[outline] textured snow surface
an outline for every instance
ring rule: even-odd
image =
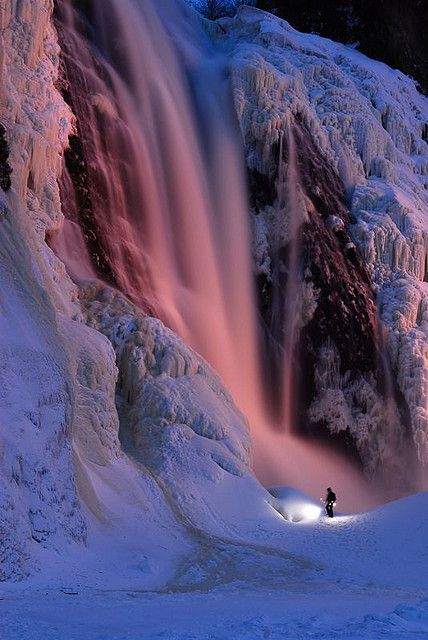
[[[23,589],[21,585],[0,589],[0,610],[4,640],[67,638],[71,640],[101,638],[113,640],[138,638],[176,640],[239,640],[300,638],[377,640],[381,637],[425,639],[428,632],[428,580],[426,572],[428,511],[428,497],[426,493],[389,504],[371,512],[306,523],[291,524],[273,512],[270,520],[261,521],[257,512],[251,513],[241,532],[241,543],[213,537],[208,541],[195,537],[193,548],[183,548],[181,540],[174,543],[184,554],[178,564],[170,557],[171,576],[155,588],[153,575],[163,573],[157,559],[144,556],[136,550],[121,564],[116,563],[116,551],[110,541],[105,549],[103,539],[98,538],[98,546],[86,549],[67,566],[58,564],[55,571],[33,580]],[[160,528],[157,535],[158,550],[171,546],[171,537],[180,532],[172,528]],[[95,559],[108,551],[113,565],[97,567]],[[256,526],[260,537],[251,542],[247,537]],[[61,578],[61,570],[66,569],[67,578]],[[150,523],[146,535],[152,536]]]
[[[336,169],[344,183],[354,223],[348,229],[365,260],[379,291],[380,313],[388,328],[389,348],[394,374],[410,410],[413,436],[421,462],[428,463],[428,246],[428,144],[427,140],[428,100],[418,93],[412,80],[401,73],[369,59],[353,49],[316,36],[296,32],[288,23],[258,10],[243,7],[234,19],[222,19],[218,37],[231,59],[236,105],[245,143],[248,167],[269,176],[277,157],[278,142],[294,121],[303,122],[327,162]],[[336,419],[338,406],[343,405],[342,418],[352,422],[345,414],[353,407],[349,397],[356,393],[364,393],[364,389],[355,389],[347,399],[343,389],[343,381],[337,380],[326,395],[320,394],[312,407],[313,414],[326,416],[333,432],[341,429]],[[256,218],[255,251],[258,273],[269,274],[270,266],[267,251],[272,212],[269,208]],[[354,422],[353,432],[363,443],[370,425],[363,420]],[[372,422],[376,421],[376,402],[373,403]],[[331,225],[339,224],[332,218]]]

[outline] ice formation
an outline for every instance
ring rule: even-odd
[[[0,513],[0,579],[23,575],[28,569],[31,545],[55,545],[65,538],[84,542],[86,534],[86,526],[80,510],[72,465],[72,395],[73,381],[58,317],[66,308],[73,314],[73,285],[65,275],[64,267],[47,248],[44,238],[49,229],[61,223],[62,216],[56,179],[61,169],[61,151],[67,143],[72,116],[53,86],[59,51],[50,18],[50,2],[27,3],[10,2],[2,7],[1,63],[1,118],[9,151],[8,161],[12,169],[12,189],[0,193],[2,227],[1,254],[1,322],[0,343],[1,358]]]
[[[388,328],[387,347],[394,375],[410,411],[411,429],[420,462],[426,464],[428,420],[427,259],[428,242],[427,101],[417,90],[413,81],[401,73],[369,59],[352,49],[318,37],[297,32],[286,22],[254,9],[242,8],[235,20],[223,19],[217,36],[231,57],[236,106],[245,143],[249,171],[274,180],[278,143],[282,134],[300,122],[308,130],[324,164],[331,166],[343,182],[350,211],[333,211],[324,223],[336,233],[345,227],[351,238],[344,244],[344,252],[352,252],[355,243],[367,266],[378,297],[381,318]],[[369,435],[376,433],[382,411],[377,387],[366,373],[350,384],[340,378],[317,384],[318,396],[314,398],[310,411],[313,420],[324,419],[331,431],[350,429],[367,464],[375,464],[376,452],[389,446],[376,443],[379,433],[386,432],[380,439],[394,440],[393,426],[382,427],[373,440]],[[255,207],[255,255],[257,272],[271,278],[270,235],[278,222],[272,209],[273,199]],[[312,177],[315,189],[323,189],[323,171],[321,162]],[[319,346],[321,354],[336,347],[327,344],[330,337],[326,335]],[[364,396],[366,406],[363,412],[356,401],[357,395]],[[360,364],[357,360],[349,368],[348,377]],[[322,369],[323,356],[315,367]],[[319,370],[318,376],[330,375]]]

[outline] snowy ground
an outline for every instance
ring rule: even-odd
[[[173,640],[288,638],[379,638],[384,637],[425,639],[428,634],[428,497],[426,493],[395,502],[365,514],[294,524],[282,521],[283,537],[272,514],[272,529],[259,529],[260,542],[254,542],[254,528],[248,543],[194,535],[193,541],[183,547],[177,530],[171,525],[163,540],[157,539],[158,546],[175,544],[175,551],[183,553],[175,564],[175,574],[168,577],[161,588],[150,588],[158,568],[156,560],[141,556],[136,542],[135,553],[120,559],[115,549],[98,547],[96,554],[90,547],[72,560],[73,569],[58,558],[57,569],[49,575],[41,575],[29,582],[3,587],[0,593],[1,640],[36,639],[106,640],[159,638]],[[61,580],[61,571],[69,577]],[[108,569],[108,555],[112,560]]]

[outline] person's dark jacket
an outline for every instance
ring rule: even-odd
[[[334,492],[332,491],[327,492],[326,501],[327,504],[336,502],[336,496]]]

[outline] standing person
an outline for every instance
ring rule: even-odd
[[[328,516],[328,517],[332,518],[334,516],[333,509],[334,505],[335,507],[336,500],[336,496],[331,487],[327,488],[327,494],[325,500],[326,511]]]

